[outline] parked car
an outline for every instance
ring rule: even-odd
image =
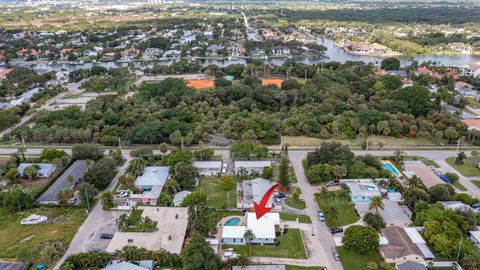
[[[109,233],[102,233],[100,236],[101,239],[112,239],[114,235]]]
[[[287,196],[283,193],[279,192],[276,196],[276,198],[284,198]]]
[[[319,221],[323,222],[324,220],[325,222],[325,217],[323,212],[321,211],[319,211],[318,214]]]
[[[333,256],[335,260],[336,261],[340,261],[340,257],[338,253],[337,252],[333,252]]]
[[[75,197],[73,197],[69,199],[68,202],[70,204],[75,204],[77,202],[77,198]]]
[[[342,233],[344,231],[343,228],[335,227],[334,227],[330,229],[332,234],[338,233]]]
[[[276,199],[275,197],[275,202],[277,205],[281,205],[282,203],[281,199],[277,197]]]
[[[340,184],[340,182],[338,181],[328,181],[325,185],[326,187],[335,186],[339,186]]]
[[[119,193],[118,192],[117,197],[124,198],[128,197],[129,195],[130,194],[126,191],[123,191]]]

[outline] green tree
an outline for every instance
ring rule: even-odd
[[[118,219],[117,217],[116,224],[119,231],[124,231],[128,228],[129,224],[129,216],[125,213],[124,213],[120,215]]]
[[[343,178],[347,173],[347,168],[346,170],[345,166],[340,166],[336,165],[332,167],[332,174],[335,178],[335,180],[337,180]]]
[[[416,85],[409,87],[401,88],[394,93],[394,99],[401,101],[406,103],[407,107],[409,108],[413,115],[417,116],[424,115],[427,110],[428,106],[427,105],[430,99],[430,92],[424,87],[420,85]]]
[[[262,172],[262,176],[264,179],[271,180],[273,177],[273,169],[270,167],[264,167]]]
[[[152,156],[153,156],[153,150],[151,147],[147,146],[142,146],[131,150],[130,155],[133,157],[144,159],[146,159]]]
[[[252,250],[252,242],[255,238],[255,235],[252,230],[248,229],[244,232],[244,233],[243,237],[248,245],[249,245],[249,257],[251,256]]]
[[[455,159],[455,164],[460,164],[458,165],[464,164],[464,160],[467,158],[467,154],[466,156],[465,152],[462,151],[458,153],[456,158]]]
[[[164,142],[160,144],[159,147],[160,152],[163,157],[167,152],[168,150],[168,145]]]
[[[230,147],[230,151],[231,155],[235,158],[246,158],[249,160],[253,158],[264,158],[268,156],[268,152],[266,147],[260,145],[254,144],[256,143],[245,141],[241,141],[243,142],[238,142],[231,145]]]
[[[104,210],[108,210],[112,208],[113,208],[114,205],[113,200],[113,196],[112,192],[106,191],[104,193],[103,191],[100,195],[101,202]]]
[[[220,184],[223,190],[228,191],[230,191],[234,189],[235,187],[235,183],[232,177],[230,176],[222,176],[220,179]]]
[[[197,233],[203,236],[208,236],[209,231],[213,229],[215,224],[213,224],[210,209],[204,204],[198,204],[196,205],[191,205],[188,207],[189,219],[189,224],[192,231]]]
[[[179,183],[181,188],[184,189],[190,189],[194,187],[198,178],[199,178],[199,174],[198,169],[190,164],[182,162],[175,164],[175,166],[173,172],[173,177],[177,183]]]
[[[329,224],[333,224],[338,218],[339,213],[338,208],[334,205],[330,205],[325,209],[325,213],[326,219]]]
[[[215,254],[212,248],[208,244],[203,236],[195,234],[190,241],[185,247],[181,257],[184,265],[184,269],[189,270],[203,270],[220,269],[220,260]]]
[[[108,157],[101,159],[94,163],[92,167],[85,173],[84,177],[84,181],[93,185],[100,190],[107,188],[110,183],[115,176],[117,167],[116,162],[112,159]]]
[[[371,201],[369,204],[368,208],[371,212],[373,209],[374,213],[378,214],[379,212],[379,210],[383,210],[384,209],[383,198],[380,196],[376,196],[372,197]]]
[[[31,165],[24,169],[23,174],[23,176],[29,179],[30,180],[36,179],[37,178],[38,170],[41,168],[37,165]]]
[[[134,159],[134,160],[130,162],[128,169],[127,167],[127,172],[135,178],[139,176],[143,171],[146,165],[146,161],[142,159]]]
[[[185,197],[181,205],[183,207],[188,207],[192,205],[205,205],[207,202],[207,195],[200,191],[194,191]]]
[[[28,193],[24,192],[19,188],[15,187],[6,192],[0,192],[0,206],[12,213],[14,213],[28,209],[33,208],[34,204],[34,200],[32,196]]]
[[[98,190],[91,184],[85,181],[83,181],[75,188],[79,191],[80,195],[80,201],[82,206],[89,208],[91,208],[93,205],[95,198],[98,194]]]
[[[288,187],[290,183],[289,174],[288,170],[289,170],[288,160],[286,156],[284,155],[282,155],[280,162],[279,168],[279,172],[278,181],[284,188],[288,188]]]
[[[328,164],[316,164],[311,166],[307,169],[307,170],[305,174],[310,183],[314,184],[323,183],[331,180],[332,178],[332,166]]]
[[[344,235],[342,239],[343,246],[348,250],[352,250],[359,254],[370,254],[374,252],[378,251],[379,245],[379,236],[375,229],[371,227],[368,227],[356,225],[352,225],[345,230]]]
[[[400,61],[399,59],[394,57],[389,57],[391,58],[387,58],[381,61],[381,68],[387,70],[398,70],[400,67]]]
[[[74,191],[70,189],[61,189],[57,194],[57,199],[60,204],[66,204],[70,198],[71,199],[74,195]]]
[[[320,164],[328,164],[332,166],[338,165],[343,166],[347,168],[352,164],[355,157],[352,151],[348,147],[341,144],[337,142],[326,142],[321,144],[320,148],[314,151],[307,154],[307,160],[309,165]]]
[[[384,228],[385,228],[385,224],[382,218],[379,214],[376,214],[369,212],[367,213],[366,213],[363,219],[367,225],[377,230],[378,231]]]
[[[15,181],[18,175],[18,172],[16,168],[10,168],[6,174],[5,175],[5,176],[12,184]]]
[[[103,153],[101,149],[96,145],[86,144],[83,144],[79,145],[75,145],[72,149],[72,159],[75,160],[85,160],[87,159],[96,161],[102,158],[103,157]]]
[[[62,158],[62,157],[66,156],[66,155],[65,151],[52,148],[46,148],[44,149],[43,149],[40,157],[42,161],[47,162],[51,162],[56,159]]]
[[[402,150],[398,149],[397,148],[394,152],[394,156],[395,160],[397,163],[398,165],[404,158],[404,152]]]
[[[164,158],[164,164],[172,168],[178,163],[182,162],[183,163],[192,164],[193,160],[193,155],[191,151],[180,149],[175,149],[169,154]]]
[[[147,217],[142,217],[139,222],[138,225],[138,230],[141,232],[153,232],[157,230],[157,224],[151,218]]]

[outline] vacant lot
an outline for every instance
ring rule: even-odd
[[[272,79],[261,79],[262,83],[262,85],[266,85],[273,84],[280,88],[282,83],[285,80],[281,79],[276,79],[270,78]]]
[[[300,231],[299,229],[289,229],[287,234],[277,237],[277,240],[281,243],[277,246],[273,245],[252,245],[252,256],[257,257],[273,257],[286,258],[305,259],[307,258],[304,247]],[[233,247],[236,252],[245,256],[248,256],[249,252],[249,245],[243,246],[227,246],[229,247]]]
[[[236,190],[235,188],[229,191],[225,191],[220,184],[220,178],[214,178],[206,177],[201,179],[199,185],[198,189],[202,191],[203,193],[207,195],[207,206],[214,208],[222,208],[226,206],[229,208],[236,208]]]
[[[280,214],[280,218],[281,220],[290,221],[297,221],[297,218],[299,223],[311,223],[311,220],[309,216],[307,215],[300,215],[288,213],[281,212]]]
[[[41,250],[49,243],[61,241],[67,248],[78,228],[85,219],[85,213],[83,209],[54,207],[50,208],[44,207],[39,208],[33,209],[27,211],[13,214],[0,210],[0,259],[24,260],[30,262],[53,263],[42,261],[40,254]],[[32,225],[21,225],[20,221],[32,214],[37,214],[46,216],[53,222],[44,224]]]
[[[369,136],[369,146],[372,150],[373,148],[378,149],[382,147],[392,149],[400,148],[406,146],[426,146],[441,145],[442,142],[436,142],[432,140],[421,139],[415,138],[399,138],[379,136]],[[284,144],[296,147],[309,147],[320,146],[324,142],[330,141],[333,139],[322,139],[310,137],[300,136],[283,136],[282,139]],[[335,140],[344,144],[357,147],[360,147],[364,139],[354,139],[352,140]]]
[[[202,89],[214,87],[214,82],[211,80],[188,80],[187,82],[187,86],[193,88],[198,89]]]
[[[344,270],[367,270],[369,269],[365,266],[369,262],[380,262],[380,257],[378,253],[370,254],[364,255],[366,254],[358,254],[352,251],[346,250],[345,248],[341,247],[337,247],[336,249],[340,256],[341,262],[343,266]]]
[[[480,170],[474,166],[474,161],[470,159],[464,161],[464,164],[456,164],[455,162],[455,158],[447,158],[446,162],[461,174],[466,177],[479,176],[480,174]]]

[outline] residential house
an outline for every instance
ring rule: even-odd
[[[238,44],[235,44],[226,48],[227,52],[233,57],[237,57],[243,55],[245,52],[246,51],[245,48]]]
[[[382,218],[387,226],[392,226],[405,227],[409,226],[413,223],[410,218],[411,212],[408,208],[409,207],[401,206],[396,202],[385,199],[384,198],[382,201],[384,205],[384,209],[380,209],[379,213]]]
[[[427,270],[427,269],[426,265],[421,263],[408,261],[406,262],[397,264],[396,267],[399,270]]]
[[[155,265],[153,260],[142,260],[140,261],[136,264],[130,262],[113,260],[115,261],[110,261],[103,270],[153,270]]]
[[[126,246],[135,246],[139,248],[144,248],[148,250],[158,251],[162,249],[173,254],[180,254],[183,246],[188,224],[188,209],[181,207],[144,207],[141,217],[144,218],[149,217],[152,221],[156,223],[156,231],[152,232],[117,232],[115,233],[106,250],[107,252],[112,253]]]
[[[156,48],[146,48],[142,55],[142,58],[147,59],[153,59],[161,57],[164,51],[162,49]]]
[[[288,47],[280,46],[274,46],[271,51],[271,54],[275,56],[286,56],[290,54],[290,49]]]
[[[377,43],[372,43],[374,44],[371,44],[369,49],[371,49],[369,50],[375,53],[385,53],[388,49],[389,48],[381,44]]]
[[[234,164],[234,173],[237,174],[241,173],[243,171],[248,174],[250,174],[253,172],[261,173],[265,167],[271,167],[272,165],[271,161],[265,160],[259,160],[255,161],[235,161]]]
[[[415,228],[407,227],[409,228],[404,228],[396,226],[390,226],[381,231],[387,242],[386,244],[380,244],[380,252],[386,263],[400,263],[409,261],[418,262],[423,262],[426,260],[430,260],[434,258],[434,256],[428,247],[425,241],[420,234]]]
[[[125,59],[130,59],[137,58],[140,54],[140,50],[135,48],[131,48],[127,49],[124,49],[122,52],[122,57]]]
[[[343,179],[339,181],[346,184],[350,189],[350,193],[351,201],[355,203],[356,202],[371,202],[372,197],[381,196],[378,186],[370,179]]]
[[[198,169],[200,175],[205,176],[218,176],[225,172],[224,164],[220,161],[195,161],[193,164],[194,167]]]
[[[468,237],[468,238],[477,249],[480,249],[480,231],[478,230],[474,231],[470,231],[467,233]]]
[[[469,76],[476,77],[480,76],[480,62],[474,62],[476,63],[472,63],[460,66],[459,68],[460,70],[460,74],[463,76]]]
[[[23,178],[25,169],[32,166],[38,166],[37,174],[37,177],[50,177],[56,169],[55,165],[47,163],[20,163],[18,167],[17,168],[18,175]]]
[[[423,67],[419,67],[414,71],[414,75],[417,76],[426,75],[430,77],[440,78],[441,77],[438,73],[438,72],[430,70],[429,68],[425,67],[421,66]]]
[[[247,266],[234,266],[233,265],[232,270],[286,270],[286,266],[284,265],[249,265]]]
[[[237,203],[237,207],[242,208],[249,208],[254,207],[254,202],[258,204],[260,203],[263,196],[268,189],[275,184],[265,179],[261,178],[257,178],[252,180],[244,180],[241,184],[237,184],[237,194],[239,194]],[[272,207],[273,203],[273,199],[271,196],[267,202],[266,207]]]
[[[446,209],[449,209],[455,211],[474,211],[472,207],[460,201],[439,201],[436,203],[442,206]]]
[[[264,39],[269,40],[277,40],[278,38],[277,34],[270,29],[266,28],[262,30],[262,35]]]
[[[223,46],[215,44],[211,44],[213,45],[208,46],[206,50],[206,55],[209,56],[217,56],[222,55],[222,50],[223,52],[225,48]]]
[[[398,76],[404,79],[408,77],[408,75],[406,71],[407,70],[392,70],[388,71],[388,73],[389,75],[393,75]]]
[[[410,87],[414,85],[412,80],[408,79],[403,79],[401,80],[402,84],[402,88]]]
[[[460,94],[462,95],[473,96],[477,95],[477,92],[473,86],[467,83],[463,82],[455,82],[455,91]]]
[[[6,79],[9,74],[14,70],[12,69],[2,69],[4,70],[0,70],[0,81]]]
[[[135,185],[136,189],[142,192],[141,194],[130,194],[130,199],[136,202],[140,202],[144,204],[148,204],[155,205],[160,194],[169,176],[169,167],[156,167],[150,166],[145,168],[142,175],[138,177],[135,181]]]
[[[232,245],[244,245],[248,242],[243,238],[245,231],[250,230],[254,233],[255,237],[252,241],[252,243],[257,244],[274,244],[276,237],[276,231],[280,223],[280,218],[279,213],[268,213],[263,216],[259,219],[256,218],[256,214],[252,212],[246,212],[246,225],[234,226],[230,226],[226,225],[222,227],[222,236],[221,240],[223,244]]]
[[[187,197],[192,192],[185,190],[183,191],[181,191],[175,194],[173,199],[172,202],[172,206],[176,207],[180,207],[182,203],[186,196]]]
[[[406,171],[405,175],[411,175],[411,176],[415,175],[421,179],[424,185],[428,188],[430,188],[436,185],[443,184],[444,182],[431,170],[421,161],[420,161],[406,160],[408,161],[404,161],[404,166]]]
[[[23,263],[5,262],[0,262],[0,269],[5,270],[23,270],[25,269],[25,265]]]

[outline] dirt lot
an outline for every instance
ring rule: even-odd
[[[262,85],[266,85],[273,84],[280,88],[282,83],[285,80],[281,79],[274,79],[270,78],[272,79],[261,79],[262,83]]]
[[[209,88],[214,87],[214,82],[211,80],[187,80],[187,86],[192,88],[199,89]]]

